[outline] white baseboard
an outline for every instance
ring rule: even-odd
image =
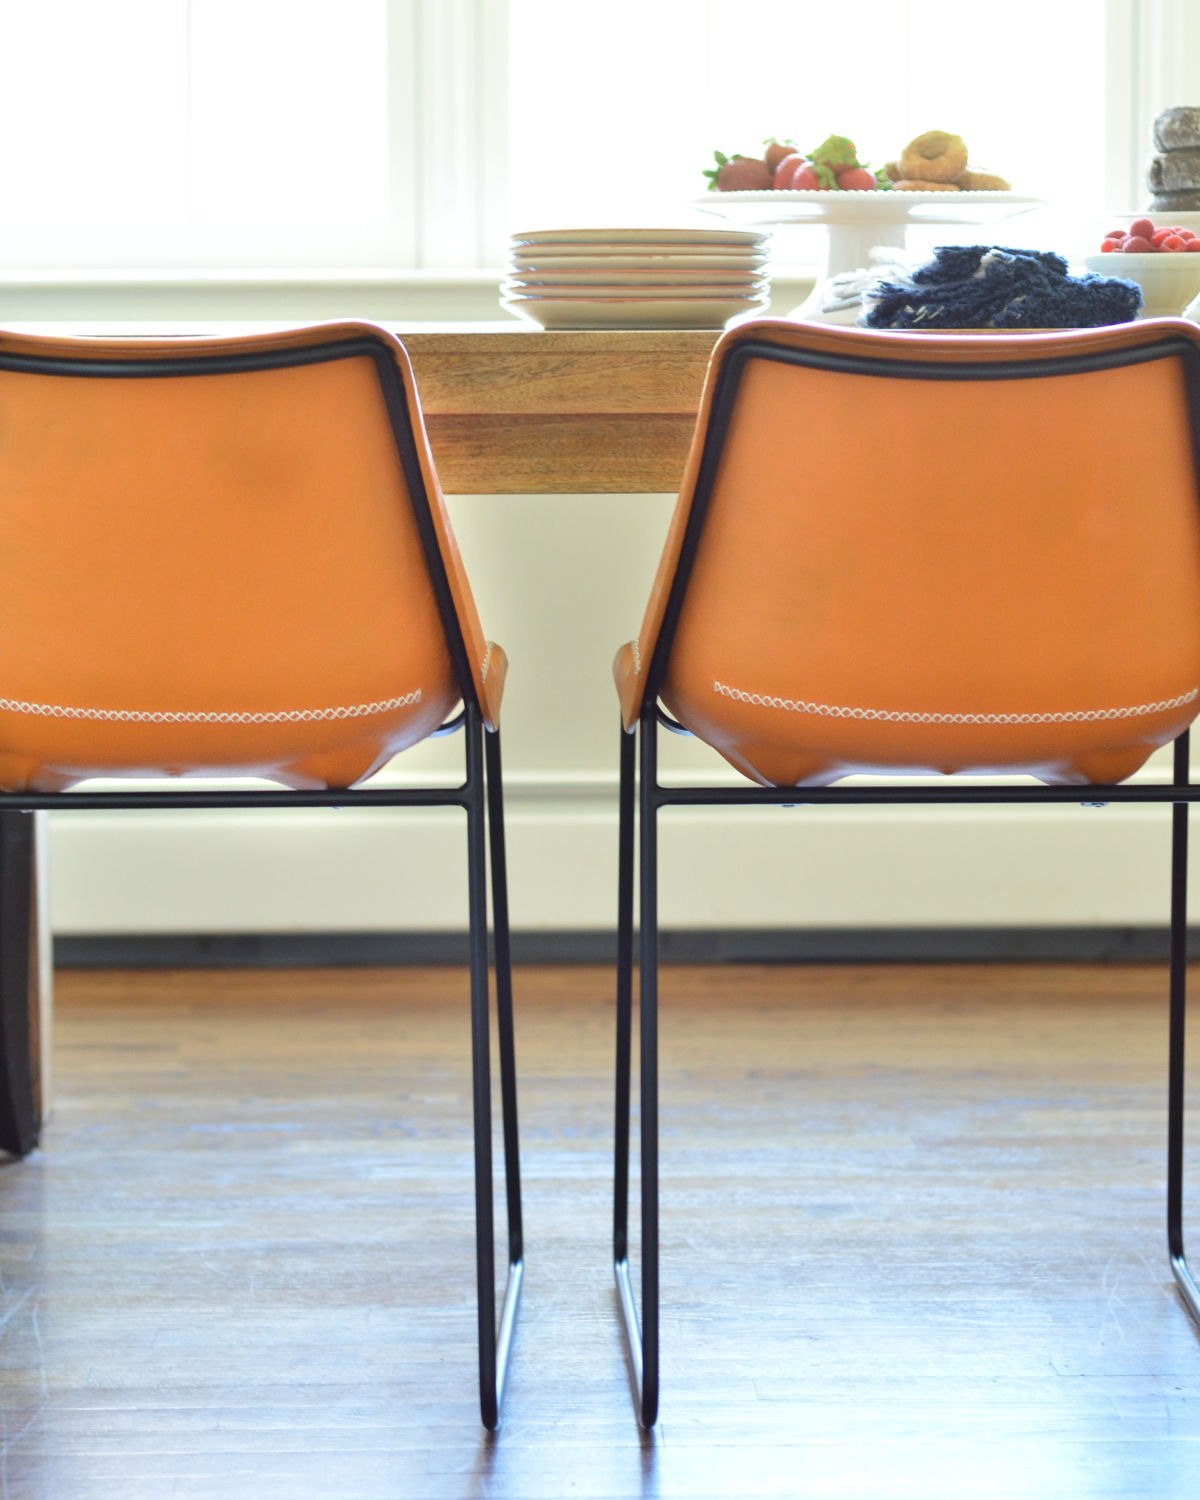
[[[1167,921],[1169,815],[1165,808],[1050,809],[802,808],[668,810],[661,819],[660,921],[671,928],[1155,926]],[[465,928],[465,824],[457,810],[147,813],[64,813],[52,815],[53,925],[57,934],[337,931],[441,931]],[[606,930],[615,924],[616,812],[611,793],[589,797],[511,795],[507,820],[513,924],[524,930]]]

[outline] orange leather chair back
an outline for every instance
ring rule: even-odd
[[[93,774],[257,774],[302,787],[347,786],[426,735],[472,690],[494,723],[504,671],[503,655],[484,642],[434,473],[407,356],[393,337],[372,326],[350,323],[250,339],[152,342],[30,339],[0,334],[0,786],[52,790]],[[439,583],[452,615],[449,636],[436,596]],[[425,509],[428,551],[417,522]]]
[[[657,647],[663,701],[680,721],[763,785],[822,784],[854,772],[1026,772],[1049,782],[1120,781],[1189,724],[1200,706],[1200,533],[1193,423],[1200,330],[1176,319],[1080,333],[1003,338],[876,334],[768,322],[742,326],[718,345],[691,463],[642,637],[617,660],[628,724],[638,714]],[[708,498],[668,657],[657,639],[696,495]],[[1137,361],[1154,344],[1164,357]]]

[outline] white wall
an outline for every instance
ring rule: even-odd
[[[1167,916],[1167,809],[770,809],[673,810],[663,817],[661,914],[665,927],[1161,924]],[[636,632],[673,501],[671,496],[452,496],[451,511],[487,629],[512,658],[503,723],[514,924],[525,929],[611,928],[615,911],[617,708],[609,667],[616,646]],[[447,929],[465,926],[463,817],[457,811],[53,815],[54,926],[61,933]],[[461,740],[428,743],[394,763],[392,775],[417,780],[460,768]],[[695,743],[662,735],[663,776],[688,771],[738,779],[716,755]]]

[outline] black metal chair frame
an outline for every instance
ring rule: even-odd
[[[30,1057],[29,986],[33,812],[38,810],[232,808],[462,807],[467,817],[480,1418],[489,1431],[499,1424],[524,1270],[500,731],[486,731],[417,456],[412,417],[391,351],[381,339],[364,336],[281,351],[120,360],[58,359],[0,353],[0,370],[91,378],[152,378],[239,373],[366,356],[375,362],[464,708],[435,735],[465,730],[465,780],[459,786],[423,789],[366,786],[353,790],[149,790],[0,794],[0,1147],[21,1157],[36,1147],[38,1136]],[[488,852],[491,864],[497,1016],[508,1229],[508,1278],[497,1328],[495,1287],[487,882]]]
[[[613,1253],[616,1288],[639,1421],[647,1430],[657,1421],[660,1393],[659,1205],[657,1006],[658,955],[657,878],[657,815],[668,806],[759,805],[965,805],[1172,803],[1172,883],[1170,931],[1167,1230],[1170,1264],[1184,1304],[1200,1325],[1200,1293],[1184,1258],[1182,1219],[1186,982],[1188,806],[1200,798],[1200,786],[1189,785],[1189,732],[1174,742],[1173,780],[1168,784],[1046,786],[943,782],[819,787],[732,787],[660,785],[657,768],[657,728],[688,734],[658,703],[742,375],[752,358],[875,377],[950,381],[1046,378],[1181,356],[1185,365],[1194,453],[1200,478],[1200,355],[1193,344],[1173,336],[1143,346],[1107,353],[1001,363],[939,365],[793,349],[751,339],[732,348],[721,371],[680,556],[648,670],[640,717],[632,730],[621,732],[620,765],[616,1088]],[[641,1241],[641,1323],[630,1273],[628,1224],[634,932],[635,844],[638,853],[639,939]]]

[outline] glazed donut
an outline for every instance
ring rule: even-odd
[[[893,190],[900,191],[920,192],[961,191],[957,183],[928,181],[906,179],[893,182],[892,186]]]
[[[900,160],[904,179],[938,183],[953,183],[966,168],[968,157],[967,147],[961,137],[939,131],[931,131],[918,136],[904,148]]]

